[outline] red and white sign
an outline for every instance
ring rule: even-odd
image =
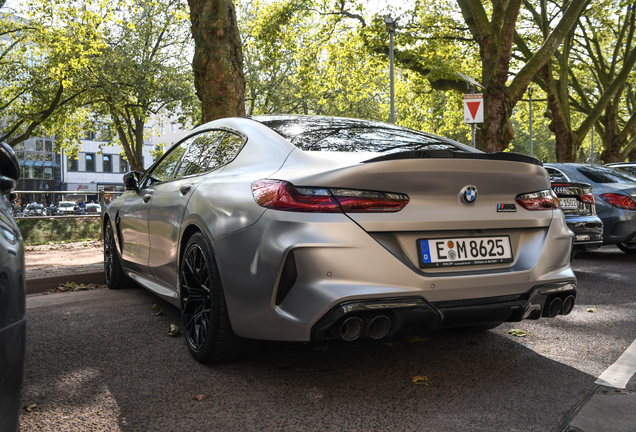
[[[483,94],[463,94],[464,110],[464,119],[465,123],[483,123],[484,119],[483,108]]]

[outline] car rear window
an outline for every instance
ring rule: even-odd
[[[399,127],[394,127],[381,123],[362,120],[335,118],[311,117],[293,117],[278,116],[274,117],[253,117],[253,119],[259,121],[272,129],[302,150],[309,151],[352,152],[368,152],[391,153],[419,150],[450,150],[456,152],[463,152],[467,151],[459,146],[435,136]]]
[[[619,171],[611,168],[598,166],[592,167],[586,167],[578,167],[576,170],[595,183],[636,183],[636,177],[624,172]]]

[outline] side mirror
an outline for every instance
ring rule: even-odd
[[[19,179],[20,173],[20,167],[18,161],[14,152],[12,148],[6,143],[2,142],[0,145],[0,176],[16,181]],[[4,190],[4,187],[1,189]]]
[[[123,177],[124,187],[125,185],[125,190],[131,190],[135,191],[139,190],[139,181],[140,175],[143,173],[141,173],[133,171],[126,173]]]
[[[4,195],[14,190],[15,188],[15,180],[4,176],[0,176],[0,195]]]

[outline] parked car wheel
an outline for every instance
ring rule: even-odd
[[[117,289],[125,287],[127,278],[122,269],[119,255],[117,250],[113,233],[110,221],[106,223],[104,238],[104,267],[106,283],[110,289]]]
[[[625,253],[630,254],[636,254],[636,243],[619,243],[621,244],[617,244],[618,248]]]
[[[192,236],[188,242],[181,260],[180,273],[181,310],[184,332],[188,347],[194,358],[201,363],[218,363],[236,360],[254,354],[257,348],[257,341],[241,338],[235,335],[231,326],[222,286],[217,266],[207,241],[202,234],[198,233]]]

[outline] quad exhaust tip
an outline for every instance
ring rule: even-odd
[[[380,339],[385,337],[389,332],[391,328],[391,320],[385,315],[378,315],[373,318],[369,323],[368,330],[368,334],[370,338],[375,339]]]
[[[364,324],[361,318],[355,317],[350,317],[343,321],[335,335],[341,339],[347,341],[353,341],[357,339],[362,335],[364,328]]]
[[[563,302],[560,297],[555,297],[550,303],[548,307],[547,315],[550,319],[555,317],[560,313],[561,313]]]
[[[561,314],[564,315],[568,315],[573,309],[575,304],[575,300],[574,296],[570,295],[563,300],[563,302],[561,310]]]

